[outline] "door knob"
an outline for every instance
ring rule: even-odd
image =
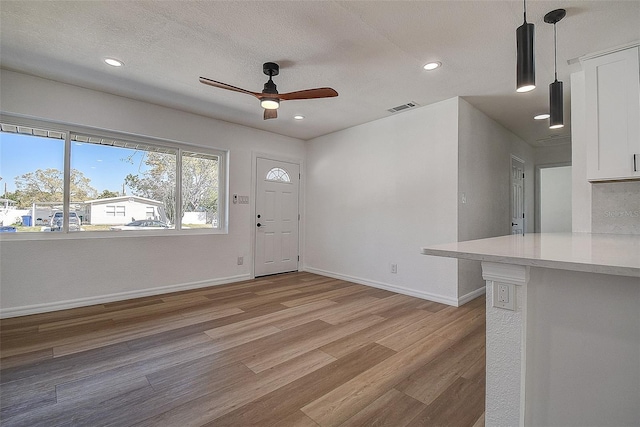
[[[261,223],[257,223],[257,227],[261,227],[262,226]]]
[[[513,223],[510,225],[514,226],[518,224],[512,222]]]

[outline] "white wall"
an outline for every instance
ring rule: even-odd
[[[539,165],[563,163],[571,163],[572,159],[572,147],[570,143],[538,147],[534,147],[534,161],[535,165]]]
[[[572,147],[572,226],[573,232],[591,232],[592,224],[592,191],[591,184],[587,179],[586,115],[586,105],[585,94],[586,92],[584,71],[571,73],[571,95]]]
[[[229,233],[224,235],[82,239],[3,241],[0,246],[0,296],[3,315],[12,313],[9,309],[30,308],[37,310],[64,306],[65,302],[83,299],[90,300],[112,294],[134,296],[156,288],[178,285],[192,286],[208,282],[224,282],[249,278],[252,264],[251,242],[252,230],[251,205],[229,204]],[[303,141],[113,95],[9,71],[2,70],[0,76],[3,112],[160,138],[228,150],[230,159],[229,182],[230,193],[251,195],[252,151],[303,159],[306,151]],[[244,266],[237,266],[237,256],[244,256]],[[60,262],[61,257],[69,262]]]
[[[510,185],[511,153],[525,161],[525,218],[533,218],[533,149],[516,135],[501,126],[464,100],[460,98],[459,109],[459,141],[458,230],[458,241],[472,240],[510,234],[511,227],[510,204]],[[461,297],[485,286],[480,262],[467,260],[459,260],[459,286],[458,293]],[[533,221],[525,221],[527,233],[533,231]],[[467,203],[462,203],[463,193]]]
[[[422,246],[457,241],[458,98],[453,99],[412,110],[314,139],[308,142],[307,152],[306,209],[306,227],[304,265],[305,269],[391,289],[451,304],[457,303],[457,260],[437,257],[425,257],[419,253]],[[390,272],[391,263],[397,264],[397,275]]]

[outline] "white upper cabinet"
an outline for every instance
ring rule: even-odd
[[[587,176],[589,181],[640,179],[640,93],[639,46],[635,46],[607,54],[583,58],[583,67],[585,74],[586,98]]]

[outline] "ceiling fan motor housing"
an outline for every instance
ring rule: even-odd
[[[267,62],[263,64],[263,71],[265,75],[272,76],[277,76],[279,73],[279,65],[276,63],[271,62]]]
[[[269,81],[264,84],[263,93],[274,94],[278,94],[277,88],[276,84],[272,81],[271,76],[269,80]]]

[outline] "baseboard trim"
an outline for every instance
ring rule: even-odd
[[[486,293],[486,286],[477,289],[473,291],[466,294],[458,299],[458,306],[464,305],[465,304],[470,301],[475,299]]]
[[[6,318],[22,316],[62,310],[131,299],[150,296],[166,294],[179,291],[190,290],[227,284],[251,279],[251,274],[244,274],[242,275],[232,276],[218,279],[193,282],[179,284],[133,291],[124,292],[99,296],[80,298],[71,300],[25,306],[0,309],[0,318]]]
[[[406,288],[394,285],[346,275],[309,267],[305,267],[301,270],[307,272],[364,285],[387,290],[398,293],[453,306],[459,306],[459,300],[441,295]]]

